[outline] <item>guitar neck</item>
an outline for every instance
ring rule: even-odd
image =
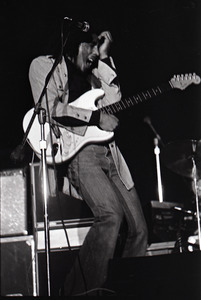
[[[126,109],[136,105],[166,92],[174,88],[171,84],[170,80],[169,82],[161,85],[154,88],[149,89],[143,92],[141,92],[133,96],[123,99],[120,101],[101,108],[99,110],[105,113],[110,114],[114,114],[118,112]]]

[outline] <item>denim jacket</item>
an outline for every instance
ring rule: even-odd
[[[85,109],[68,105],[69,94],[68,83],[68,72],[66,63],[64,57],[62,60],[57,66],[47,86],[47,96],[50,113],[52,117],[70,116],[79,119],[87,124],[91,117],[92,112],[91,109]],[[97,105],[99,108],[120,101],[121,95],[120,87],[116,79],[117,76],[112,58],[110,58],[111,67],[104,62],[99,60],[97,68],[93,69],[93,74],[90,81],[92,89],[97,88],[102,88],[104,92],[104,96],[98,101]],[[54,59],[49,56],[40,56],[32,60],[29,71],[29,78],[33,96],[35,103],[37,103],[45,84],[45,80],[54,63]],[[134,184],[130,172],[126,163],[114,140],[109,145],[119,175],[122,181],[128,190],[132,188]],[[84,135],[88,125],[83,125],[85,126],[67,127],[67,129],[76,134],[80,135]],[[46,109],[45,99],[42,100],[42,106]],[[50,120],[54,123],[56,121]]]

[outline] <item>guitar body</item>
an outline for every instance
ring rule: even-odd
[[[53,132],[53,145],[57,150],[54,156],[55,163],[59,164],[60,163],[67,161],[75,155],[81,148],[87,144],[104,142],[109,140],[113,138],[114,132],[105,131],[100,129],[96,126],[88,126],[84,136],[79,135],[72,132],[63,127],[59,126],[61,136],[57,139]],[[96,104],[97,100],[103,97],[104,91],[100,89],[94,89],[85,93],[71,104],[68,104],[77,107],[92,110],[97,110]],[[28,142],[38,157],[41,158],[40,142],[41,138],[41,130],[39,122],[37,117],[36,117],[29,132],[27,139]],[[49,123],[46,122],[44,126],[45,135],[45,139],[47,143],[46,148],[46,159],[48,164],[52,164],[53,162],[51,146],[50,139],[50,132]],[[26,131],[34,111],[34,108],[31,108],[26,114],[23,120],[23,127],[24,131]]]

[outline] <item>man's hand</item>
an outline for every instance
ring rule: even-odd
[[[103,59],[108,57],[109,55],[110,48],[113,40],[112,37],[111,33],[109,31],[105,31],[101,33],[98,37],[98,38],[101,42],[102,40],[104,41],[100,44],[99,49],[100,60],[101,59]]]
[[[99,126],[102,130],[109,131],[113,131],[117,128],[119,124],[119,120],[113,115],[108,114],[104,113],[101,112],[100,115],[100,119]]]

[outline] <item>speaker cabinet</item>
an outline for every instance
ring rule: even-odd
[[[27,188],[26,175],[23,169],[14,169],[10,170],[1,171],[0,174],[0,218],[1,222],[0,227],[0,236],[4,237],[9,236],[24,235],[28,234],[27,221]]]
[[[37,296],[37,286],[36,267],[35,260],[34,241],[33,236],[24,236],[22,237],[14,237],[2,238],[0,239],[1,255],[1,266],[0,270],[1,284],[1,296]]]

